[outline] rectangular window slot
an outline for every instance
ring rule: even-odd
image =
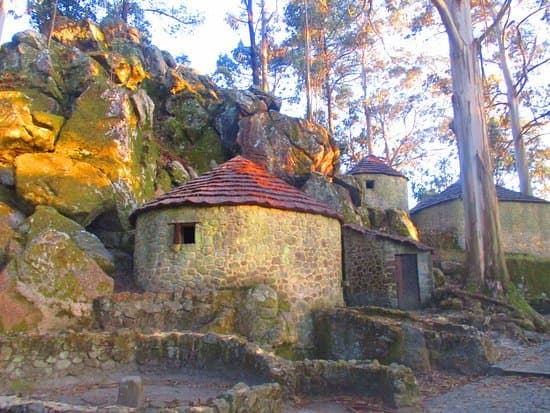
[[[174,223],[174,227],[173,242],[174,245],[189,244],[195,244],[195,239],[196,223]]]
[[[375,187],[375,181],[373,180],[367,180],[366,183],[366,188],[369,189],[374,189]]]

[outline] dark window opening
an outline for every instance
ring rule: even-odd
[[[369,189],[374,189],[375,187],[375,181],[373,180],[367,180],[366,183],[366,188]]]
[[[174,231],[173,244],[177,245],[184,244],[195,244],[195,232],[196,226],[194,223],[188,224],[190,223],[174,223]]]

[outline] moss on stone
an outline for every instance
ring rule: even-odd
[[[506,261],[511,280],[524,294],[525,298],[535,298],[543,296],[550,297],[550,258],[543,258],[520,254],[515,254],[506,256]]]

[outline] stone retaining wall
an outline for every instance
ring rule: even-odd
[[[192,406],[180,406],[173,412],[184,413],[219,413],[242,412],[275,413],[280,413],[282,408],[282,394],[281,387],[275,383],[264,384],[250,387],[243,383],[238,383],[231,389],[217,397],[202,403],[197,403]],[[0,412],[34,413],[39,412],[106,413],[121,413],[141,411],[137,409],[118,405],[102,407],[82,406],[28,399],[15,396],[0,396]],[[166,412],[170,409],[146,407],[147,412]]]
[[[321,310],[314,315],[316,329],[315,334],[318,357],[331,360],[376,359],[383,363],[401,363],[412,368],[416,371],[428,371],[432,368],[466,374],[482,374],[488,371],[494,359],[493,347],[489,339],[473,327],[435,320],[431,318],[424,320],[411,314],[395,310],[373,307]]]
[[[174,369],[185,366],[204,368],[222,365],[226,368],[236,368],[249,373],[266,383],[278,383],[285,394],[318,392],[330,388],[331,394],[346,393],[379,396],[393,406],[409,405],[417,402],[417,391],[415,379],[411,370],[403,366],[383,366],[377,363],[357,362],[330,362],[319,360],[292,362],[265,351],[256,345],[234,336],[185,332],[175,332],[144,335],[123,330],[113,334],[84,332],[55,335],[19,335],[0,337],[0,393],[8,392],[11,381],[18,380],[32,381],[48,377],[52,378],[83,374],[90,375],[97,370],[117,371],[129,366],[147,369],[167,368]]]

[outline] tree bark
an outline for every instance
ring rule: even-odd
[[[258,57],[256,41],[256,35],[254,25],[253,4],[253,0],[242,0],[246,7],[247,13],[247,20],[250,43],[250,56],[252,73],[253,81],[253,85],[260,88],[260,79],[258,61]]]
[[[365,131],[367,147],[367,155],[374,155],[373,139],[372,132],[372,115],[370,107],[367,100],[367,89],[368,85],[366,67],[367,69],[366,56],[363,50],[361,58],[361,82],[363,95],[362,100],[363,111],[365,119]]]
[[[263,92],[268,92],[269,88],[268,83],[268,74],[269,46],[267,29],[268,21],[266,17],[265,6],[265,0],[261,0],[261,45],[260,49],[261,81],[261,87]]]
[[[499,217],[495,186],[493,180],[486,125],[483,109],[481,73],[478,60],[479,43],[473,36],[470,0],[432,0],[440,15],[448,35],[450,47],[450,59],[453,93],[452,103],[454,112],[453,131],[457,137],[460,163],[460,170],[465,218],[465,239],[468,269],[467,282],[479,291],[489,293],[494,296],[502,295],[509,279],[501,244]]]
[[[5,23],[6,13],[5,9],[4,2],[3,0],[0,0],[0,41],[2,40],[2,36],[4,24]]]
[[[309,17],[309,13],[308,9],[309,7],[308,0],[303,0],[304,2],[305,34],[305,67],[306,71],[305,76],[306,98],[306,117],[308,121],[312,122],[313,120],[312,95],[311,78],[311,43],[310,36]]]
[[[500,63],[501,68],[506,87],[507,99],[511,124],[511,131],[514,147],[515,164],[519,180],[520,192],[526,195],[532,195],[532,191],[523,137],[521,131],[521,127],[519,113],[519,104],[518,95],[512,75],[509,66],[504,43],[503,34],[499,22],[495,27],[495,34],[498,40]]]

